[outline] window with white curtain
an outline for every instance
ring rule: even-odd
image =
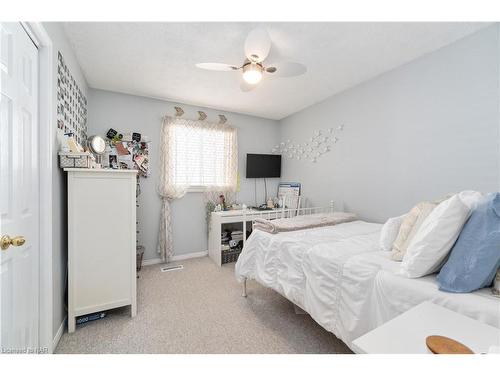
[[[194,121],[176,118],[170,118],[161,136],[167,138],[161,141],[167,142],[163,152],[167,153],[166,158],[167,162],[165,166],[167,178],[167,183],[173,190],[235,190],[237,181],[237,166],[238,162],[237,151],[237,130],[231,126],[211,123],[204,121]]]

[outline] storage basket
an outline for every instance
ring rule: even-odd
[[[137,272],[141,270],[142,266],[143,257],[144,253],[144,246],[140,245],[137,245],[136,248],[136,268]]]
[[[78,152],[59,152],[59,160],[61,168],[91,168],[95,160],[94,156],[88,152],[76,153]]]
[[[222,257],[221,263],[224,264],[228,263],[235,262],[237,261],[242,249],[232,249],[230,250],[223,250],[221,253],[221,259]]]

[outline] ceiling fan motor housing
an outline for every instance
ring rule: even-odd
[[[248,67],[250,66],[257,67],[257,69],[263,70],[263,66],[262,63],[250,61],[247,59],[245,59],[245,61],[242,67],[244,73],[245,71],[245,69],[252,69]]]

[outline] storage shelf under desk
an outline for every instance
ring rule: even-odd
[[[238,210],[220,211],[212,212],[210,221],[208,245],[208,252],[209,256],[218,266],[222,266],[222,245],[221,243],[222,227],[227,224],[234,224],[241,225],[241,229],[243,232],[243,246],[247,238],[246,231],[252,228],[252,221],[256,218],[275,219],[283,217],[284,213],[282,209],[266,210],[265,211],[250,209],[245,210]]]

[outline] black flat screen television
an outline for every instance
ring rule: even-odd
[[[263,154],[247,154],[246,169],[246,178],[274,178],[281,177],[281,155]]]

